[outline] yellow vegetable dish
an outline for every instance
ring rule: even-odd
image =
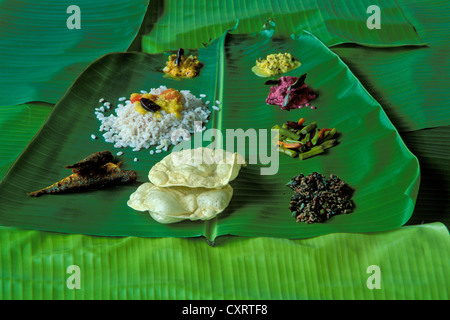
[[[143,94],[132,93],[130,100],[134,105],[136,111],[142,114],[146,114],[148,112],[154,112],[156,118],[162,117],[159,110],[164,110],[165,112],[174,114],[177,118],[181,118],[181,111],[183,110],[182,99],[182,94],[177,90],[170,88],[157,95],[147,93]]]
[[[277,54],[272,54],[268,55],[265,59],[260,58],[256,60],[256,66],[252,67],[252,71],[258,76],[263,77],[268,77],[283,74],[287,72],[295,69],[301,66],[301,63],[294,57],[289,53],[279,53]]]
[[[166,67],[162,70],[166,73],[174,77],[178,77],[193,78],[197,76],[202,66],[200,62],[196,56],[191,55],[187,57],[184,56],[184,50],[180,48],[177,53],[178,54],[173,54],[169,56],[168,60],[166,63]]]

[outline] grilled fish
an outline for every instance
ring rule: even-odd
[[[102,152],[97,152],[93,154],[74,164],[65,166],[66,168],[71,169],[72,169],[73,173],[81,172],[86,171],[92,170],[96,168],[100,168],[103,165],[113,160],[113,156],[111,152],[109,151],[100,151]]]
[[[137,175],[135,171],[131,170],[122,170],[120,167],[122,162],[116,164],[109,162],[98,167],[96,165],[91,171],[87,170],[88,166],[75,166],[77,167],[67,166],[77,170],[83,167],[83,170],[75,172],[69,176],[43,189],[28,193],[29,196],[36,197],[46,194],[67,193],[65,192],[79,191],[125,183],[130,183],[136,181]],[[94,161],[97,165],[100,162]],[[91,161],[91,159],[85,161]]]

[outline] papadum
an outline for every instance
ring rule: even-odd
[[[138,211],[148,211],[153,219],[162,224],[168,224],[178,222],[184,220],[208,220],[213,218],[226,209],[233,195],[233,188],[229,185],[216,189],[206,188],[170,187],[160,187],[148,182],[141,185],[130,197],[127,203],[130,207]]]
[[[219,188],[225,186],[236,178],[242,166],[245,166],[245,159],[237,153],[233,153],[220,149],[199,148],[195,149],[187,149],[172,153],[153,166],[149,173],[149,181],[160,187],[181,186],[192,188]]]

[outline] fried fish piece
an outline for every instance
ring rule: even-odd
[[[113,160],[113,156],[111,152],[109,151],[102,151],[91,154],[90,156],[89,156],[78,162],[74,164],[65,166],[66,168],[71,169],[72,169],[73,173],[85,172],[99,168],[103,165]]]
[[[30,196],[37,197],[43,194],[52,194],[86,190],[96,187],[101,187],[124,183],[130,183],[136,181],[137,175],[135,171],[131,170],[124,170],[120,169],[121,162],[117,164],[110,162],[98,167],[98,170],[93,171],[88,174],[83,174],[79,172],[76,172],[69,176],[43,189],[33,192],[27,194]]]

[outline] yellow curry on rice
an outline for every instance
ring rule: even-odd
[[[174,114],[177,118],[181,118],[181,111],[183,110],[182,99],[182,95],[180,91],[170,88],[157,95],[147,93],[143,94],[133,93],[131,96],[130,100],[134,105],[136,111],[142,114],[147,114],[145,113],[150,112],[144,108],[141,103],[141,99],[145,98],[150,100],[157,104],[161,109],[168,113]],[[157,119],[161,117],[160,110],[153,113]]]

